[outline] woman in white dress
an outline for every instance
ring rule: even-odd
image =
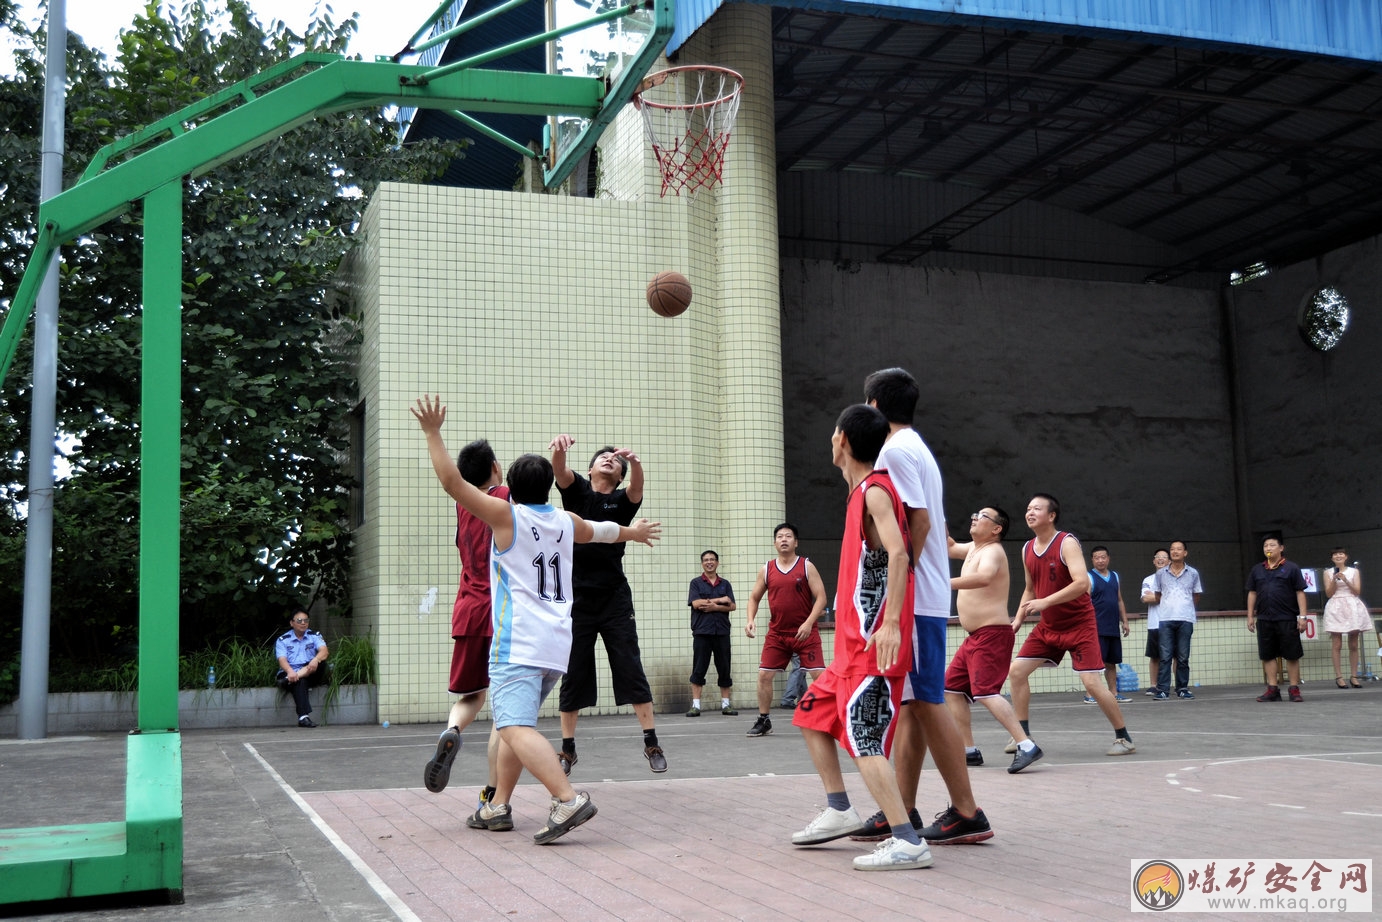
[[[1334,566],[1325,570],[1324,576],[1325,592],[1328,599],[1324,611],[1324,628],[1330,634],[1332,659],[1336,674],[1336,686],[1340,688],[1352,687],[1361,688],[1361,683],[1357,677],[1361,634],[1373,628],[1367,608],[1360,597],[1361,577],[1357,569],[1347,566],[1347,551],[1340,547],[1334,549],[1331,556]],[[1350,665],[1347,685],[1341,669],[1341,648],[1344,635],[1347,635]]]

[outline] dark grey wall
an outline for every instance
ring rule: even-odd
[[[1251,284],[1228,289],[1238,347],[1243,412],[1244,458],[1248,487],[1244,510],[1253,546],[1260,531],[1279,528],[1287,539],[1288,555],[1304,565],[1327,566],[1329,550],[1338,542],[1347,546],[1352,556],[1382,575],[1382,490],[1377,473],[1382,465],[1382,364],[1382,238],[1373,238],[1310,262],[1287,267]],[[1336,286],[1351,301],[1351,325],[1337,348],[1323,354],[1304,344],[1296,326],[1303,299],[1323,283]],[[1382,601],[1382,588],[1369,593],[1365,582],[1365,596]]]
[[[1132,599],[1155,546],[1179,537],[1192,544],[1192,560],[1207,578],[1205,608],[1241,608],[1241,554],[1224,316],[1217,293],[1204,290],[906,267],[787,258],[783,260],[783,344],[787,510],[833,591],[846,485],[830,462],[829,437],[840,409],[862,399],[863,378],[873,369],[900,364],[917,376],[923,391],[915,425],[936,454],[946,480],[946,515],[957,538],[965,536],[970,511],[997,503],[1015,517],[1008,557],[1014,561],[1028,533],[1020,518],[1031,492],[1051,492],[1063,502],[1062,522],[1086,544],[1109,543],[1128,590],[1129,609],[1142,610]]]

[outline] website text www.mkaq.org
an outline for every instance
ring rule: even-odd
[[[1213,911],[1249,911],[1272,912],[1292,911],[1323,912],[1349,912],[1349,898],[1345,896],[1320,897],[1276,895],[1257,897],[1235,897],[1205,898],[1206,909]]]

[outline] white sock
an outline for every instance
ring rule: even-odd
[[[722,708],[726,708],[730,707],[730,698],[721,698],[721,704]]]
[[[977,747],[970,746],[965,748],[966,755],[967,754],[975,753],[979,751]]]
[[[701,705],[701,701],[698,697],[692,700],[692,708],[700,709]]]
[[[1026,739],[1018,743],[1018,748],[1024,752],[1029,752],[1036,748],[1033,741],[1029,739]]]

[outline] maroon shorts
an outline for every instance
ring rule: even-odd
[[[831,736],[854,758],[865,756],[890,756],[896,723],[906,676],[894,678],[870,675],[848,675],[828,669],[807,688],[793,714],[793,725],[803,729],[816,730]]]
[[[970,700],[999,695],[1008,675],[1016,636],[1010,626],[1002,625],[990,625],[976,630],[965,638],[956,652],[945,674],[945,692],[965,695]]]
[[[449,691],[454,694],[470,694],[482,691],[490,687],[488,663],[492,640],[490,635],[471,635],[454,638],[453,652],[450,672]]]
[[[801,668],[809,670],[820,670],[826,667],[824,660],[819,631],[813,628],[811,633],[803,642],[797,639],[795,631],[789,633],[770,631],[765,639],[760,661],[760,670],[773,671],[783,671],[788,667],[792,654],[799,655]]]
[[[1077,625],[1067,630],[1051,630],[1044,622],[1039,622],[1026,639],[1017,655],[1018,659],[1042,659],[1052,666],[1059,664],[1067,651],[1071,654],[1073,670],[1078,673],[1102,671],[1105,667],[1102,657],[1096,623],[1092,617],[1086,623]]]

